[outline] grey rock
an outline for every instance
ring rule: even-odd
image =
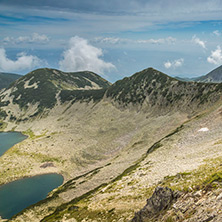
[[[143,222],[148,221],[148,219],[153,217],[159,214],[161,211],[166,209],[170,207],[174,199],[175,199],[178,197],[179,193],[174,193],[170,188],[166,187],[157,187],[154,192],[152,196],[147,201],[147,203],[144,208],[137,212],[132,220],[132,222]]]

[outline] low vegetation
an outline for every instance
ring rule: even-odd
[[[192,191],[196,190],[205,189],[209,187],[213,188],[222,187],[222,164],[221,166],[222,159],[220,156],[219,158],[213,159],[205,160],[206,163],[201,166],[197,169],[193,171],[180,173],[174,176],[169,176],[164,178],[164,179],[160,184],[163,186],[167,186],[174,190],[187,191]]]
[[[91,101],[96,102],[100,101],[103,97],[106,90],[107,89],[101,89],[97,90],[62,90],[59,95],[60,99],[62,103],[70,101],[72,101],[72,103],[77,102],[89,102]]]

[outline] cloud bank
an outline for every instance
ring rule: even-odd
[[[59,62],[60,68],[61,69],[65,71],[86,71],[84,70],[92,71],[98,73],[104,73],[105,70],[109,70],[115,68],[115,66],[111,63],[106,62],[100,58],[103,54],[102,50],[93,46],[89,44],[87,40],[76,36],[70,39],[69,45],[69,49],[65,50],[63,53],[63,59]]]
[[[220,0],[189,0],[185,1],[181,0],[168,0],[166,5],[166,0],[113,0],[108,3],[110,4],[104,3],[104,0],[84,0],[66,1],[66,3],[60,0],[41,0],[37,1],[17,0],[1,0],[1,4],[4,6],[10,6],[33,9],[51,11],[49,10],[72,11],[79,11],[87,13],[103,13],[124,14],[141,13],[146,12],[153,17],[158,13],[162,15],[161,17],[167,15],[165,14],[170,14],[170,17],[175,17],[179,15],[184,17],[186,19],[190,19],[184,15],[190,14],[197,19],[202,16],[215,18],[215,14],[218,15],[220,14],[222,7]]]
[[[6,72],[16,72],[28,69],[32,69],[37,66],[41,64],[42,61],[37,57],[32,55],[26,55],[24,52],[17,54],[17,58],[16,60],[12,60],[7,57],[6,52],[4,48],[0,48],[0,70]]]

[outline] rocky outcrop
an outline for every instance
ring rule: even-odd
[[[158,215],[161,211],[165,210],[170,207],[174,199],[175,200],[180,195],[169,188],[167,187],[157,187],[154,192],[152,196],[147,201],[147,203],[144,208],[137,212],[132,220],[132,222],[141,222],[150,221],[148,220]]]
[[[222,189],[202,190],[195,191],[186,193],[179,193],[175,192],[168,188],[157,187],[152,196],[152,197],[147,200],[147,204],[143,209],[136,213],[134,218],[133,218],[132,222],[147,222],[149,221],[164,222],[168,221],[173,222],[194,222],[192,221],[201,222],[222,222]]]
[[[165,212],[165,214],[160,216],[157,221],[161,221],[184,222],[210,222],[208,221],[215,222],[221,222],[222,220],[222,190],[221,188],[219,189],[215,189],[207,191],[208,190],[200,190],[193,192],[189,193],[185,193],[178,198],[176,202],[172,205],[172,207]]]

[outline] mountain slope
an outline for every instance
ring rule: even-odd
[[[151,196],[154,189],[158,186],[167,186],[177,192],[180,191],[181,198],[169,209],[165,209],[161,214],[157,214],[152,218],[145,214],[142,216],[146,219],[140,221],[196,221],[200,222],[205,220],[210,221],[213,217],[215,221],[221,221],[222,216],[221,207],[221,195],[222,168],[221,164],[222,156],[222,145],[221,138],[222,128],[221,124],[222,118],[221,114],[222,106],[220,105],[185,122],[183,124],[151,146],[147,146],[148,153],[128,168],[120,175],[107,184],[101,186],[87,194],[74,199],[60,206],[41,221],[64,220],[74,218],[78,221],[117,221],[129,221],[134,217],[134,213],[144,207],[147,199]],[[144,140],[140,139],[137,144],[141,143],[144,147]],[[71,182],[66,184],[68,190],[69,185],[73,184]],[[146,136],[154,134],[147,133]],[[161,126],[165,128],[167,124]],[[157,205],[161,200],[157,200]]]
[[[0,71],[0,90],[4,88],[6,88],[13,82],[18,79],[22,77],[22,75],[7,73],[1,73]]]
[[[168,76],[152,68],[149,68],[139,72],[128,78],[118,81],[108,88],[106,92],[106,96],[119,104],[124,107],[128,107],[134,105],[140,106],[145,109],[152,109],[161,111],[161,109],[165,111],[176,107],[176,109],[187,112],[192,112],[199,107],[206,104],[219,100],[221,95],[222,89],[222,84],[208,84],[193,82],[183,82]]]
[[[111,84],[96,74],[91,72],[86,72],[66,73],[58,70],[52,69],[38,69],[27,74],[11,85],[11,87],[4,91],[0,96],[1,102],[1,106],[18,106],[21,111],[26,111],[33,108],[33,112],[23,118],[27,118],[31,116],[35,116],[43,112],[43,110],[48,110],[54,107],[58,100],[58,96],[61,92],[61,98],[62,102],[66,102],[66,97],[69,101],[70,96],[74,97],[80,100],[84,98],[91,98],[95,93],[95,98],[103,96],[104,92],[103,88],[107,88]],[[17,113],[12,111],[12,119],[16,119]],[[96,94],[94,91],[90,94],[87,90],[96,90]],[[21,112],[19,115],[23,115]]]
[[[203,106],[219,100],[222,90],[222,84],[208,84],[193,82],[183,82],[168,76],[152,68],[148,68],[131,76],[118,81],[112,85],[97,75],[89,72],[67,73],[51,69],[42,69],[36,70],[24,76],[17,81],[8,89],[1,93],[0,98],[1,102],[0,107],[19,106],[20,112],[17,113],[12,111],[11,118],[21,121],[30,117],[39,115],[44,111],[50,110],[57,104],[70,102],[74,103],[78,101],[90,102],[91,101],[98,102],[103,99],[108,100],[120,108],[133,108],[150,112],[154,112],[158,109],[159,113],[168,111],[175,108],[185,112],[191,113]],[[29,110],[33,110],[28,116],[23,114]]]
[[[219,67],[213,70],[207,74],[203,76],[196,78],[195,81],[204,82],[211,82],[218,83],[222,82],[222,66],[219,66]]]
[[[63,174],[64,178],[64,185],[53,191],[47,199],[31,207],[15,217],[14,220],[27,221],[62,221],[70,218],[75,218],[79,221],[84,220],[110,221],[119,219],[125,221],[132,218],[135,210],[139,210],[143,206],[147,196],[158,182],[162,180],[165,176],[172,175],[188,170],[192,170],[199,166],[203,160],[214,155],[219,156],[220,143],[216,148],[212,144],[219,141],[221,134],[221,84],[182,82],[168,76],[154,69],[149,68],[117,82],[107,88],[86,90],[83,84],[80,88],[73,87],[73,81],[61,80],[59,75],[52,77],[45,75],[36,75],[35,81],[31,79],[33,75],[25,81],[19,81],[0,95],[1,99],[2,122],[6,125],[2,128],[7,131],[11,130],[22,131],[30,137],[21,143],[14,146],[4,154],[0,160],[0,165],[3,172],[0,177],[0,184],[8,182],[22,177],[51,172]],[[50,106],[42,102],[43,98],[36,96],[34,101],[28,90],[34,91],[40,89],[45,90],[42,85],[46,82],[54,90],[53,94],[56,98]],[[210,134],[198,134],[198,130],[206,126],[210,129],[216,127]],[[17,100],[13,103],[13,93],[17,91],[19,87],[23,95],[16,95]],[[37,116],[33,116],[40,107],[43,109]],[[45,163],[54,167],[40,167]],[[47,77],[43,82],[38,77]],[[26,98],[23,102],[19,101],[22,97]]]

